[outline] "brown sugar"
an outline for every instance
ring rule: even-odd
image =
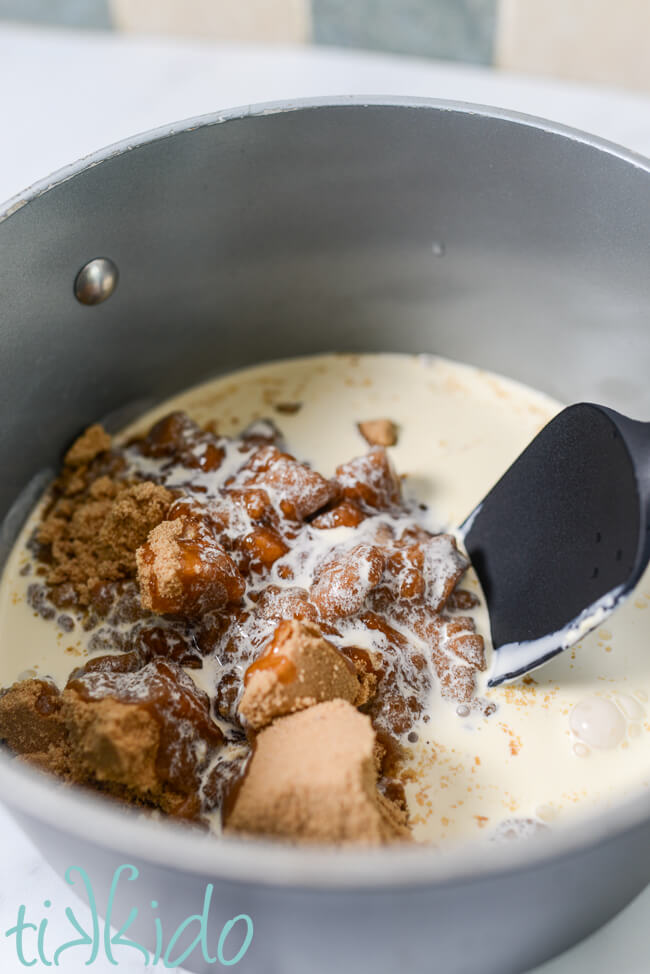
[[[71,497],[65,496],[57,499],[44,519],[38,533],[38,542],[45,550],[49,568],[46,581],[53,586],[71,586],[80,605],[87,605],[100,583],[135,577],[136,566],[135,552],[151,531],[164,517],[172,501],[172,495],[165,487],[148,481],[127,485],[113,481],[107,476],[101,476],[92,482],[88,489]]]
[[[410,837],[405,811],[378,791],[375,736],[369,719],[344,700],[332,700],[277,720],[257,735],[254,751],[225,824],[226,832],[269,835],[305,842],[327,842],[379,844]]]
[[[223,744],[223,736],[209,714],[209,699],[176,664],[158,659],[133,672],[125,656],[122,669],[119,656],[93,660],[86,670],[75,674],[62,693],[52,684],[37,679],[16,683],[0,697],[0,738],[23,760],[77,784],[89,784],[114,795],[184,817],[197,818],[200,810],[199,789],[201,773],[211,755]]]
[[[325,701],[340,698],[355,704],[360,692],[360,685],[354,667],[332,644],[323,638],[319,628],[311,622],[281,621],[272,639],[261,655],[246,671],[244,692],[239,704],[239,712],[256,731],[277,717],[292,713]]]
[[[78,778],[94,778],[99,782],[106,782],[124,786],[134,793],[154,797],[160,790],[160,783],[156,768],[156,759],[160,743],[160,726],[146,709],[109,698],[93,701],[85,701],[72,689],[63,692],[62,707],[68,730],[69,761]]]
[[[67,771],[66,748],[66,731],[61,709],[60,693],[54,684],[44,680],[31,679],[18,682],[0,695],[0,741],[4,741],[13,752],[24,757],[36,766],[62,774]]]
[[[64,692],[62,708],[67,730],[69,761],[76,778],[91,781],[117,795],[159,808],[168,814],[196,820],[200,819],[201,805],[199,790],[202,772],[223,743],[223,735],[211,718],[209,697],[199,689],[179,665],[166,660],[156,659],[136,671],[94,667],[71,678]]]
[[[372,446],[377,446],[386,447],[396,445],[398,437],[398,432],[396,424],[388,419],[376,419],[359,422],[358,426],[359,431],[366,441]]]
[[[329,479],[287,453],[276,428],[262,419],[237,437],[222,436],[177,411],[160,420],[145,436],[115,447],[100,426],[89,428],[70,449],[29,553],[38,564],[26,592],[31,609],[69,633],[76,627],[91,656],[61,692],[46,680],[25,681],[0,696],[0,738],[23,760],[119,799],[198,822],[222,805],[228,830],[310,841],[383,842],[408,836],[401,741],[427,713],[431,693],[475,706],[475,673],[486,665],[483,641],[465,611],[475,606],[475,596],[456,587],[469,564],[450,536],[430,534],[412,504],[402,499],[401,481],[383,444],[339,466]],[[187,674],[197,669],[197,684],[210,686],[209,698]]]
[[[84,433],[76,440],[67,452],[64,458],[64,465],[71,467],[76,467],[88,464],[100,454],[111,449],[111,436],[98,424],[94,424],[86,429]]]

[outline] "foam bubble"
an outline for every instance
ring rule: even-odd
[[[626,734],[626,721],[620,709],[610,700],[595,696],[589,696],[577,703],[571,712],[569,719],[571,730],[585,744],[595,748],[602,749],[614,748],[622,742]],[[573,753],[577,753],[576,746]]]

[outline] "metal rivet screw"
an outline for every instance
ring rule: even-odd
[[[95,305],[101,303],[111,296],[117,286],[118,278],[118,270],[113,261],[108,258],[100,257],[91,260],[82,267],[76,277],[74,285],[74,292],[78,301],[86,305]]]

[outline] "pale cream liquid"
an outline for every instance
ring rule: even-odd
[[[646,713],[650,684],[650,576],[646,575],[629,601],[600,629],[535,673],[534,681],[486,690],[486,673],[479,678],[478,693],[498,703],[498,711],[487,718],[475,713],[464,719],[434,691],[428,722],[417,727],[418,742],[410,745],[416,778],[406,787],[417,839],[439,842],[491,834],[505,819],[533,818],[556,826],[582,812],[608,805],[647,788],[650,780],[650,721]],[[124,435],[145,429],[171,409],[183,409],[200,423],[216,419],[220,433],[235,434],[255,418],[273,416],[293,453],[329,476],[340,463],[368,449],[355,426],[359,420],[386,417],[400,425],[399,443],[390,450],[398,471],[406,475],[405,492],[431,507],[431,527],[437,530],[458,525],[538,431],[561,406],[537,392],[490,373],[427,356],[369,355],[361,356],[327,356],[273,363],[230,375],[184,393],[141,418]],[[19,575],[29,558],[23,547],[39,514],[36,510],[16,544],[0,584],[0,685],[6,686],[22,676],[48,675],[63,686],[71,669],[89,654],[78,631],[66,635],[31,611],[24,595],[31,578]],[[213,660],[200,671],[187,671],[207,691],[214,686],[215,664]],[[275,413],[275,403],[302,402],[296,414]],[[490,642],[486,612],[476,612],[479,630]],[[470,571],[462,586],[478,588],[478,582]]]

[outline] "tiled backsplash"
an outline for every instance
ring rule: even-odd
[[[315,43],[435,57],[475,63],[490,64],[493,57],[497,0],[312,0],[313,38]]]
[[[0,0],[0,19],[206,38],[213,40],[282,43],[313,43],[418,55],[500,67],[520,71],[650,90],[650,0]]]

